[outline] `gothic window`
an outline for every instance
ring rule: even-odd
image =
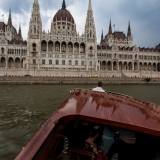
[[[90,30],[90,39],[92,36],[92,32]]]
[[[114,55],[114,58],[116,58],[116,52]]]
[[[4,48],[1,48],[1,52],[4,53]]]
[[[36,26],[34,26],[34,32],[36,35]]]
[[[65,60],[62,60],[62,65],[65,65]]]
[[[70,59],[69,61],[69,65],[72,65],[72,61]]]
[[[135,59],[137,59],[137,55],[135,55]]]
[[[55,51],[60,51],[60,46],[59,42],[56,42],[55,45]]]
[[[75,64],[76,65],[78,65],[78,61],[76,59]]]
[[[92,61],[90,61],[90,66],[92,66]]]
[[[36,59],[33,59],[33,64],[36,64]]]
[[[81,65],[83,66],[84,65],[84,61],[81,61]]]
[[[37,34],[39,34],[39,30],[37,30]]]
[[[65,52],[65,46],[63,44],[62,48],[62,52]]]
[[[49,65],[52,65],[52,60],[50,58],[49,63]]]
[[[91,47],[90,45],[90,53],[92,56],[93,49],[92,45]]]
[[[59,60],[56,60],[56,65],[59,65]]]
[[[44,39],[41,43],[41,49],[42,51],[46,51],[47,49],[47,44],[45,40]]]
[[[45,64],[45,60],[43,58],[42,60],[42,64]]]
[[[36,51],[36,44],[34,42],[32,45],[32,50],[35,51]]]

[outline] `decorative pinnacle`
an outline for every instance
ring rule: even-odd
[[[62,10],[63,8],[65,11],[66,7],[65,0],[63,0],[62,6]]]

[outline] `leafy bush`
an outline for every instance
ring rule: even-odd
[[[147,82],[151,81],[151,78],[146,78],[145,81]]]

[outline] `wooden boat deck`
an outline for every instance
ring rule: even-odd
[[[160,106],[153,103],[143,101],[126,96],[113,93],[106,92],[106,93],[83,89],[76,89],[60,106],[52,115],[40,129],[26,146],[20,153],[16,158],[16,160],[27,159],[33,159],[46,140],[60,120],[68,121],[76,119],[85,121],[94,122],[110,126],[113,126],[130,130],[147,134],[160,137]]]

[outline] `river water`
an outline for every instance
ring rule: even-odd
[[[75,88],[91,88],[96,87],[93,85],[0,85],[0,160],[13,160],[16,156],[41,126],[48,118],[51,114],[69,95],[69,91]],[[160,104],[160,85],[139,85],[104,85],[103,88],[107,90],[124,94],[132,96],[132,97],[147,101],[157,103],[155,104]]]

